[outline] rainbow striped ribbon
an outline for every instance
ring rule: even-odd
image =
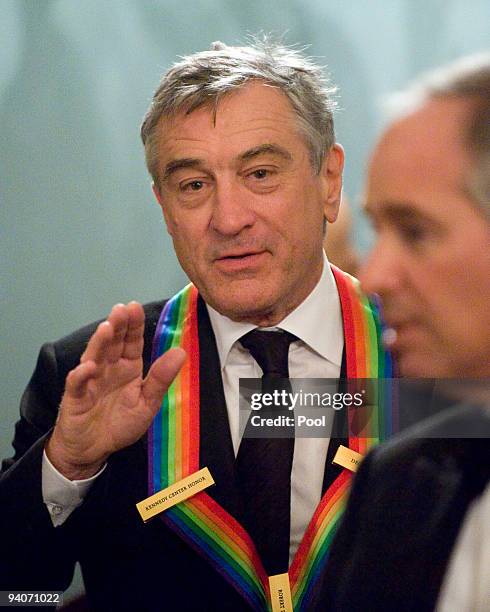
[[[331,265],[336,282],[341,304],[344,331],[347,379],[390,378],[394,377],[394,366],[390,354],[383,349],[381,337],[384,328],[381,320],[379,299],[370,300],[361,292],[359,282],[353,277]],[[324,494],[308,526],[289,570],[292,597],[294,609],[298,611],[305,611],[309,609],[314,585],[324,569],[327,562],[329,548],[346,503],[352,474],[345,468]],[[370,418],[357,436],[349,435],[349,448],[364,455],[373,446],[383,440],[394,432],[393,406],[390,385],[388,384],[379,395],[374,398],[373,407]],[[355,416],[355,410],[349,412],[350,423]],[[349,432],[353,431],[355,427],[349,426]]]
[[[158,324],[153,345],[153,360],[170,348],[179,346],[186,350],[188,359],[166,394],[161,407],[148,432],[148,491],[151,495],[200,469],[199,462],[200,429],[199,418],[199,353],[197,307],[198,291],[191,283],[166,303]],[[216,568],[235,588],[256,611],[271,610],[268,579],[254,544],[240,523],[203,491],[163,512],[159,517]],[[393,375],[391,357],[382,349],[379,304],[366,298],[360,291],[357,280],[332,266],[340,297],[344,329],[348,378],[366,378],[389,377]],[[351,474],[345,469],[325,493],[308,526],[289,571],[294,610],[307,610],[316,580],[327,562],[329,546],[347,498]],[[349,447],[364,454],[370,447],[392,432],[391,397],[387,394],[376,401],[371,417],[357,437],[349,437]]]

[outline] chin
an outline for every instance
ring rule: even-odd
[[[438,361],[434,355],[406,352],[397,355],[397,361],[401,375],[406,378],[446,378],[451,376],[451,372],[446,363],[442,361]]]
[[[259,287],[255,288],[250,284],[247,286],[234,287],[231,282],[228,286],[224,287],[218,292],[211,292],[207,295],[203,294],[205,301],[221,314],[233,320],[245,320],[266,314],[273,309],[273,301],[265,294],[263,284]]]
[[[279,323],[285,316],[282,310],[275,308],[273,304],[264,300],[262,295],[262,301],[259,297],[254,301],[247,300],[246,302],[240,302],[230,306],[226,309],[218,310],[234,321],[249,322],[261,327],[273,326]]]
[[[261,320],[268,317],[272,310],[270,306],[256,302],[250,303],[246,302],[230,303],[215,309],[222,314],[235,321],[239,321],[256,322],[257,320]]]

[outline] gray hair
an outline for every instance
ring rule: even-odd
[[[255,39],[250,46],[228,46],[220,42],[212,43],[210,50],[184,57],[164,75],[141,125],[141,136],[145,149],[146,165],[154,181],[158,185],[158,125],[162,117],[169,118],[181,113],[189,114],[197,108],[207,105],[214,106],[215,113],[221,96],[238,89],[251,80],[260,80],[271,86],[276,87],[286,95],[297,117],[299,131],[304,137],[310,152],[311,162],[315,170],[319,173],[325,154],[335,142],[333,112],[336,106],[334,96],[336,89],[324,74],[321,67],[295,49],[271,42],[265,37],[260,41]]]
[[[475,55],[468,56],[426,75],[404,94],[397,94],[394,98],[394,103],[405,111],[419,104],[425,100],[433,98],[457,98],[472,99],[475,103],[472,109],[464,137],[469,153],[473,156],[475,163],[471,176],[467,177],[467,186],[470,196],[483,210],[490,218],[490,53],[483,53]]]

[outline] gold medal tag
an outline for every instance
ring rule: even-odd
[[[293,612],[292,600],[288,573],[284,573],[269,577],[269,583],[271,596],[272,612]]]
[[[145,523],[156,515],[181,502],[212,485],[214,481],[209,471],[209,469],[205,467],[151,496],[143,500],[136,504],[137,509]]]
[[[363,458],[363,455],[345,446],[340,445],[338,449],[332,462],[341,466],[353,472],[357,471],[359,465]]]

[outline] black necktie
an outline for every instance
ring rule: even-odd
[[[241,488],[245,512],[244,523],[258,550],[266,571],[270,575],[287,572],[289,563],[291,476],[294,447],[294,437],[247,438],[245,433],[240,445],[236,461],[237,474]],[[291,392],[288,365],[288,354],[290,343],[298,339],[293,335],[282,331],[265,331],[253,330],[240,339],[241,345],[248,349],[263,371],[262,382],[262,393],[273,393],[274,390]],[[275,414],[292,417],[292,413],[286,406],[282,406]],[[283,431],[284,435],[294,435],[294,426],[292,431]]]

